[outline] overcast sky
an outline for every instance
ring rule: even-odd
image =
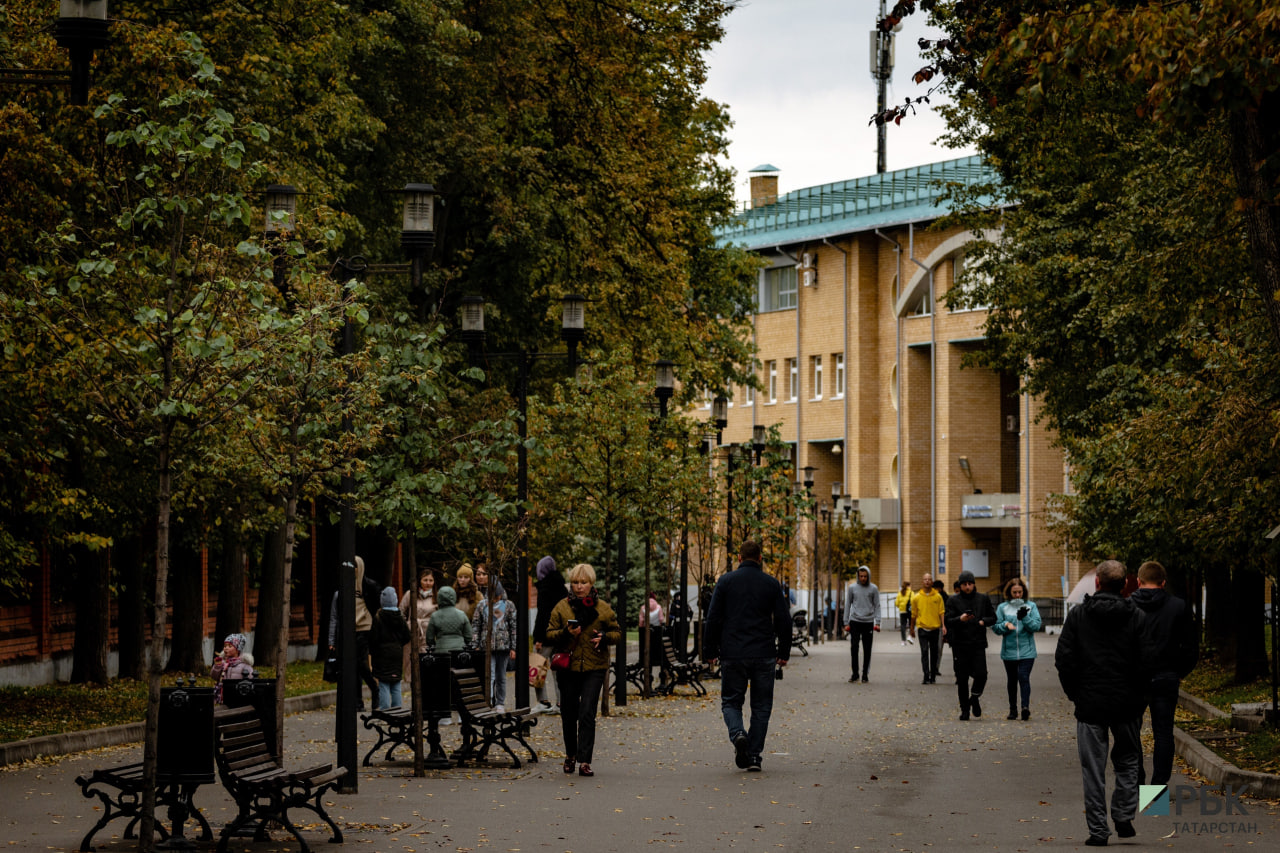
[[[879,0],[745,0],[725,18],[726,38],[711,52],[705,96],[728,105],[733,123],[728,164],[736,170],[736,194],[740,201],[748,197],[748,170],[765,163],[778,167],[780,192],[875,174],[877,130],[867,122],[876,109],[876,87],[870,73],[869,38],[879,12]],[[976,153],[974,148],[948,149],[934,142],[946,130],[942,118],[926,109],[887,130],[887,167],[890,171]],[[925,93],[910,78],[923,64],[916,45],[919,37],[937,37],[940,32],[927,27],[925,14],[918,12],[904,20],[904,30],[897,35],[895,68],[888,88],[888,104]]]

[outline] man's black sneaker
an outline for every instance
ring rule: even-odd
[[[1021,721],[1028,721],[1031,715],[1029,709],[1030,708],[1023,708],[1021,712]]]
[[[1108,845],[1108,839],[1105,837],[1091,836],[1085,841],[1086,846],[1097,847]]]
[[[1006,718],[1008,720],[1017,720],[1017,712],[1015,708],[1011,708]]]
[[[959,720],[966,721],[970,719],[970,715],[967,709],[960,712]]]
[[[735,761],[737,768],[744,769],[749,766],[751,758],[749,750],[749,739],[746,733],[742,732],[733,738],[733,743],[735,750]]]
[[[980,697],[977,695],[973,695],[970,700],[970,705],[973,716],[980,718],[982,714],[982,711],[980,703]]]
[[[861,679],[861,683],[868,683],[868,678],[864,675]]]
[[[1129,838],[1136,836],[1136,831],[1131,821],[1123,821],[1115,820],[1116,834],[1122,838]]]
[[[762,772],[762,757],[758,755],[753,755],[749,760],[747,768],[748,772]]]

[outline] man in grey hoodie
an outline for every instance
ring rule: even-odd
[[[858,568],[855,583],[847,590],[845,613],[845,627],[850,637],[852,673],[848,682],[853,683],[859,681],[859,646],[862,645],[862,658],[861,683],[867,683],[872,649],[873,632],[880,631],[880,597],[878,587],[870,581],[869,568],[865,565]]]

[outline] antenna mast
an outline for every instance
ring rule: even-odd
[[[887,108],[887,84],[891,76],[894,63],[894,32],[882,32],[877,28],[871,32],[870,68],[872,76],[877,85],[877,114],[883,114]],[[877,173],[881,174],[887,171],[887,126],[882,123],[877,126]],[[886,0],[880,0],[878,20],[882,20],[887,16]],[[899,24],[895,31],[901,28]]]

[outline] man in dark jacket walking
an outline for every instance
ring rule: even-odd
[[[1190,673],[1198,661],[1199,643],[1191,613],[1184,601],[1169,594],[1165,589],[1167,577],[1165,568],[1159,562],[1145,562],[1138,570],[1138,587],[1130,598],[1146,615],[1144,641],[1153,657],[1151,677],[1144,705],[1150,708],[1154,742],[1151,785],[1166,785],[1170,781],[1174,752],[1173,728],[1179,692],[1179,682]],[[1139,784],[1146,784],[1145,765],[1139,763]],[[1140,726],[1145,709],[1139,712],[1138,721]]]
[[[1144,643],[1145,616],[1132,601],[1121,596],[1125,581],[1125,567],[1117,561],[1107,560],[1096,567],[1097,592],[1069,612],[1056,648],[1055,663],[1063,690],[1076,707],[1078,753],[1082,771],[1089,846],[1106,846],[1110,833],[1107,822],[1105,779],[1109,737],[1115,740],[1110,754],[1116,781],[1111,803],[1111,816],[1119,836],[1125,838],[1136,835],[1132,822],[1138,807],[1138,773],[1142,758],[1138,723],[1150,677],[1148,666],[1150,654]]]
[[[760,544],[746,540],[740,547],[740,564],[737,570],[725,574],[716,583],[707,614],[703,642],[703,657],[710,662],[721,658],[721,697],[722,712],[735,753],[735,762],[738,768],[757,772],[761,770],[762,758],[773,702],[775,667],[785,666],[789,658],[792,632],[787,599],[779,582],[762,570]],[[744,729],[742,710],[748,687],[751,693],[751,724],[749,732]]]
[[[959,591],[946,599],[945,612],[946,637],[951,644],[960,710],[959,720],[969,720],[971,711],[974,718],[982,715],[980,699],[988,677],[986,655],[988,642],[987,631],[996,621],[995,613],[989,597],[976,591],[976,579],[972,572],[962,571],[957,581]]]

